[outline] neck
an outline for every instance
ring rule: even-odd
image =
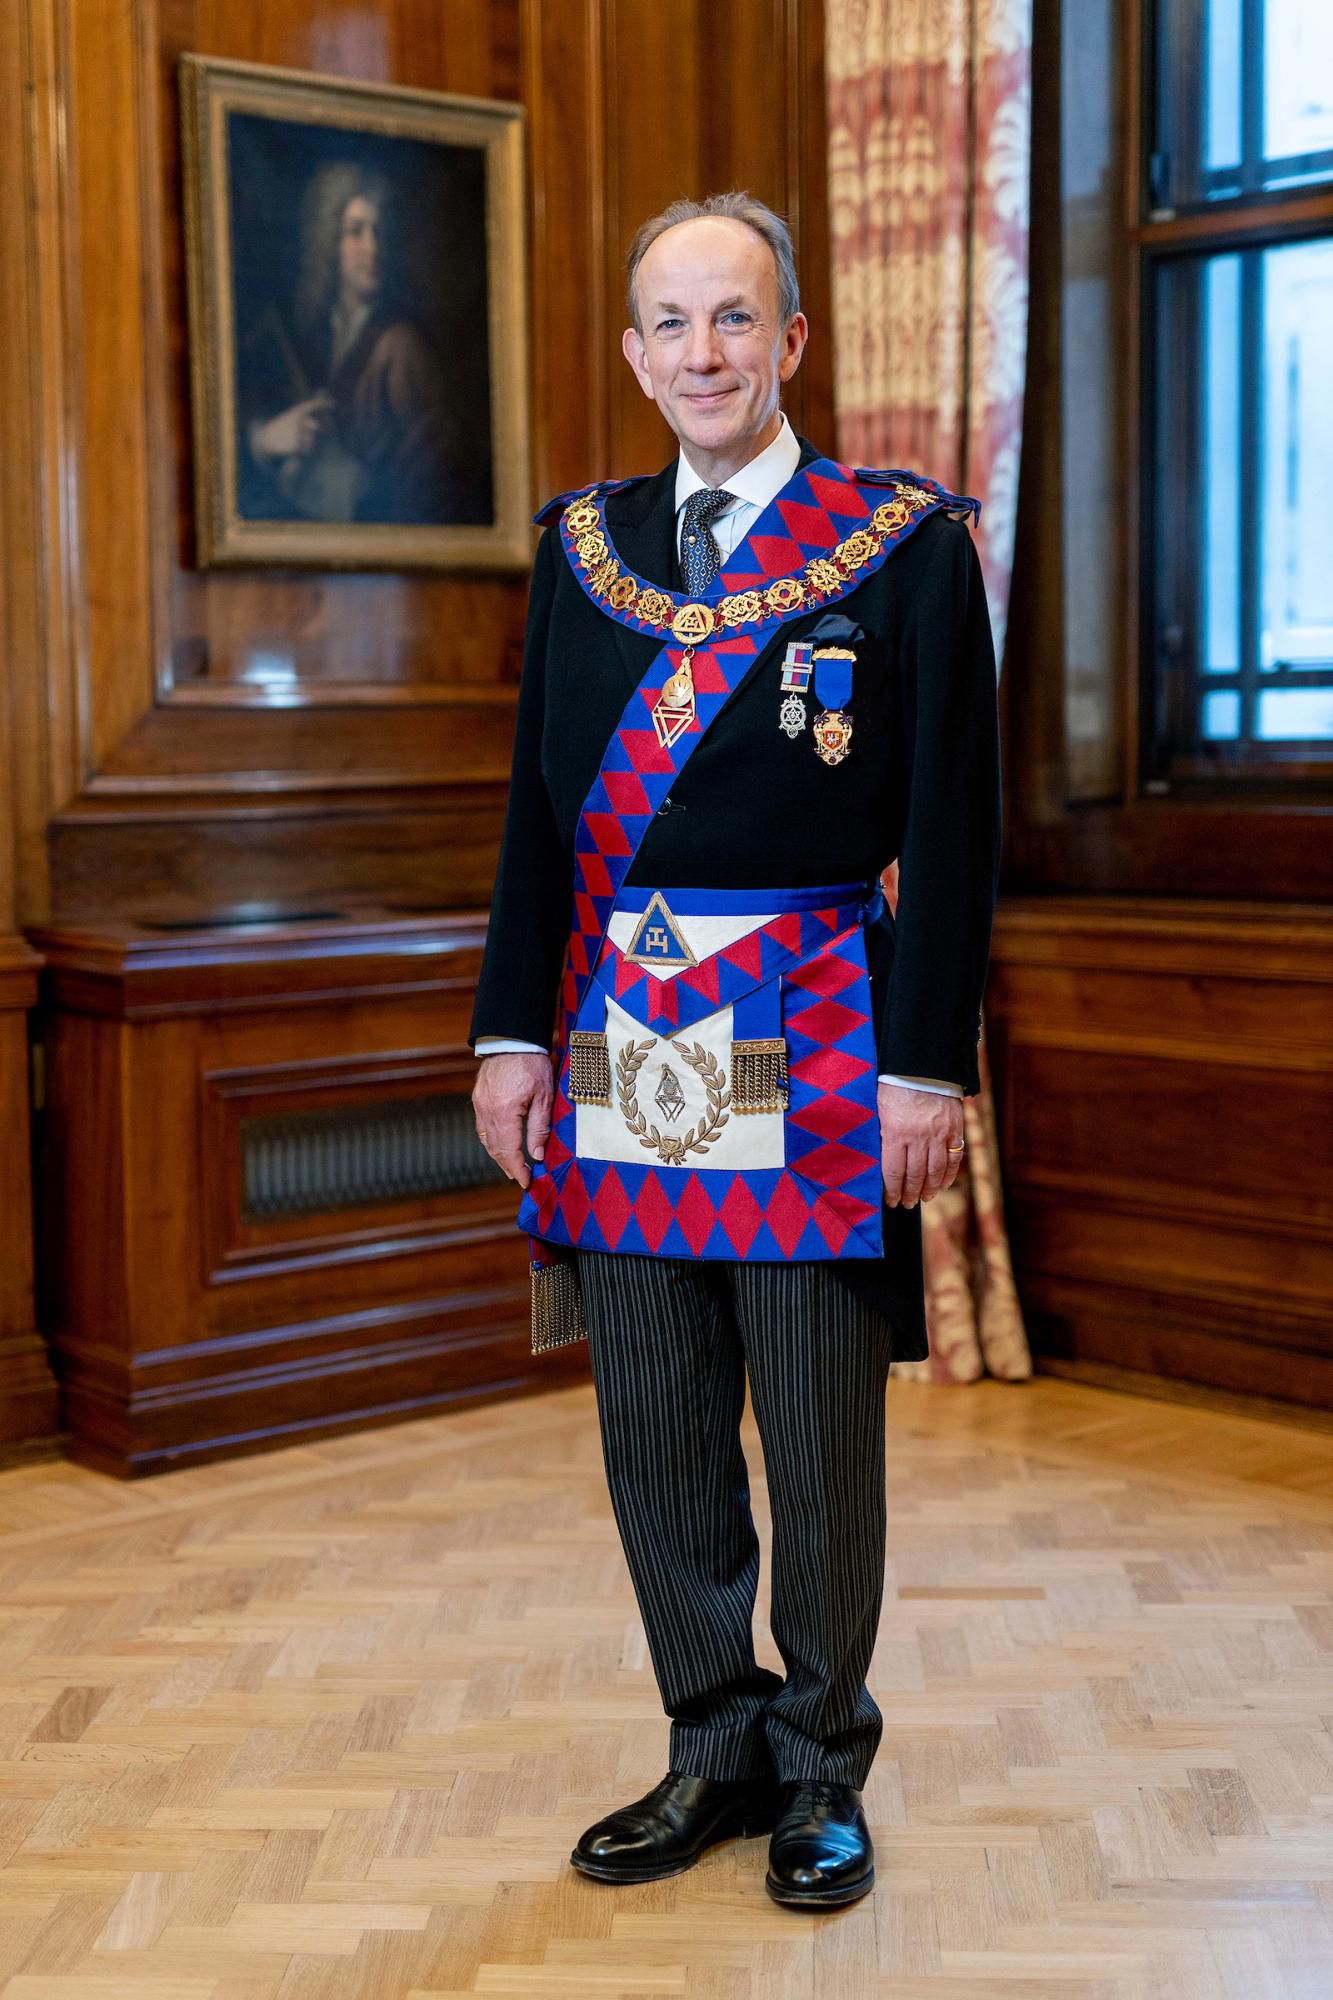
[[[694,472],[707,484],[715,488],[723,486],[728,478],[748,464],[775,440],[782,428],[782,412],[777,408],[759,432],[748,437],[733,440],[725,447],[713,453],[681,437],[680,448]]]

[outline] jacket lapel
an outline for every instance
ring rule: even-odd
[[[674,460],[653,478],[607,498],[606,519],[613,547],[627,567],[650,582],[669,590],[673,569],[676,464]],[[618,645],[620,661],[629,682],[629,692],[638,687],[662,647],[662,638],[635,632],[613,619],[611,623]]]

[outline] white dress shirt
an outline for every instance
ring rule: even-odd
[[[800,445],[784,412],[779,433],[756,457],[720,483],[736,498],[712,523],[710,529],[724,562],[750,531],[761,512],[792,479],[800,462]],[[711,484],[695,470],[683,449],[678,456],[675,492],[677,551],[679,555],[685,505],[692,493]],[[962,1087],[949,1081],[881,1074],[878,1080],[901,1087],[956,1097],[963,1096]],[[478,1036],[475,1047],[478,1057],[508,1052],[548,1053],[534,1043],[498,1036]]]

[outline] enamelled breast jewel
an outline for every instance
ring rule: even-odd
[[[848,756],[852,732],[852,721],[845,711],[851,701],[855,655],[853,650],[843,645],[817,648],[813,654],[813,662],[816,700],[822,705],[813,725],[816,753],[828,766],[836,766]]]
[[[808,688],[812,669],[813,641],[791,641],[787,647],[781,673],[781,689],[784,697],[779,710],[779,727],[793,741],[807,726],[807,713],[803,697]]]

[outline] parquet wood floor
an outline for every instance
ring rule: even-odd
[[[763,1893],[764,1842],[732,1844],[665,1884],[613,1891],[574,1875],[565,1855],[583,1825],[660,1776],[666,1735],[604,1488],[590,1389],[571,1390],[125,1486],[60,1463],[0,1475],[0,1993],[4,2000],[642,2000],[1019,2000],[1329,2000],[1333,1987],[1333,1458],[1327,1436],[1039,1379],[1027,1388],[891,1388],[891,1573],[872,1683],[888,1725],[866,1798],[880,1860],[877,1892],[847,1913],[814,1919],[776,1908]],[[776,1665],[761,1603],[762,1655]]]

